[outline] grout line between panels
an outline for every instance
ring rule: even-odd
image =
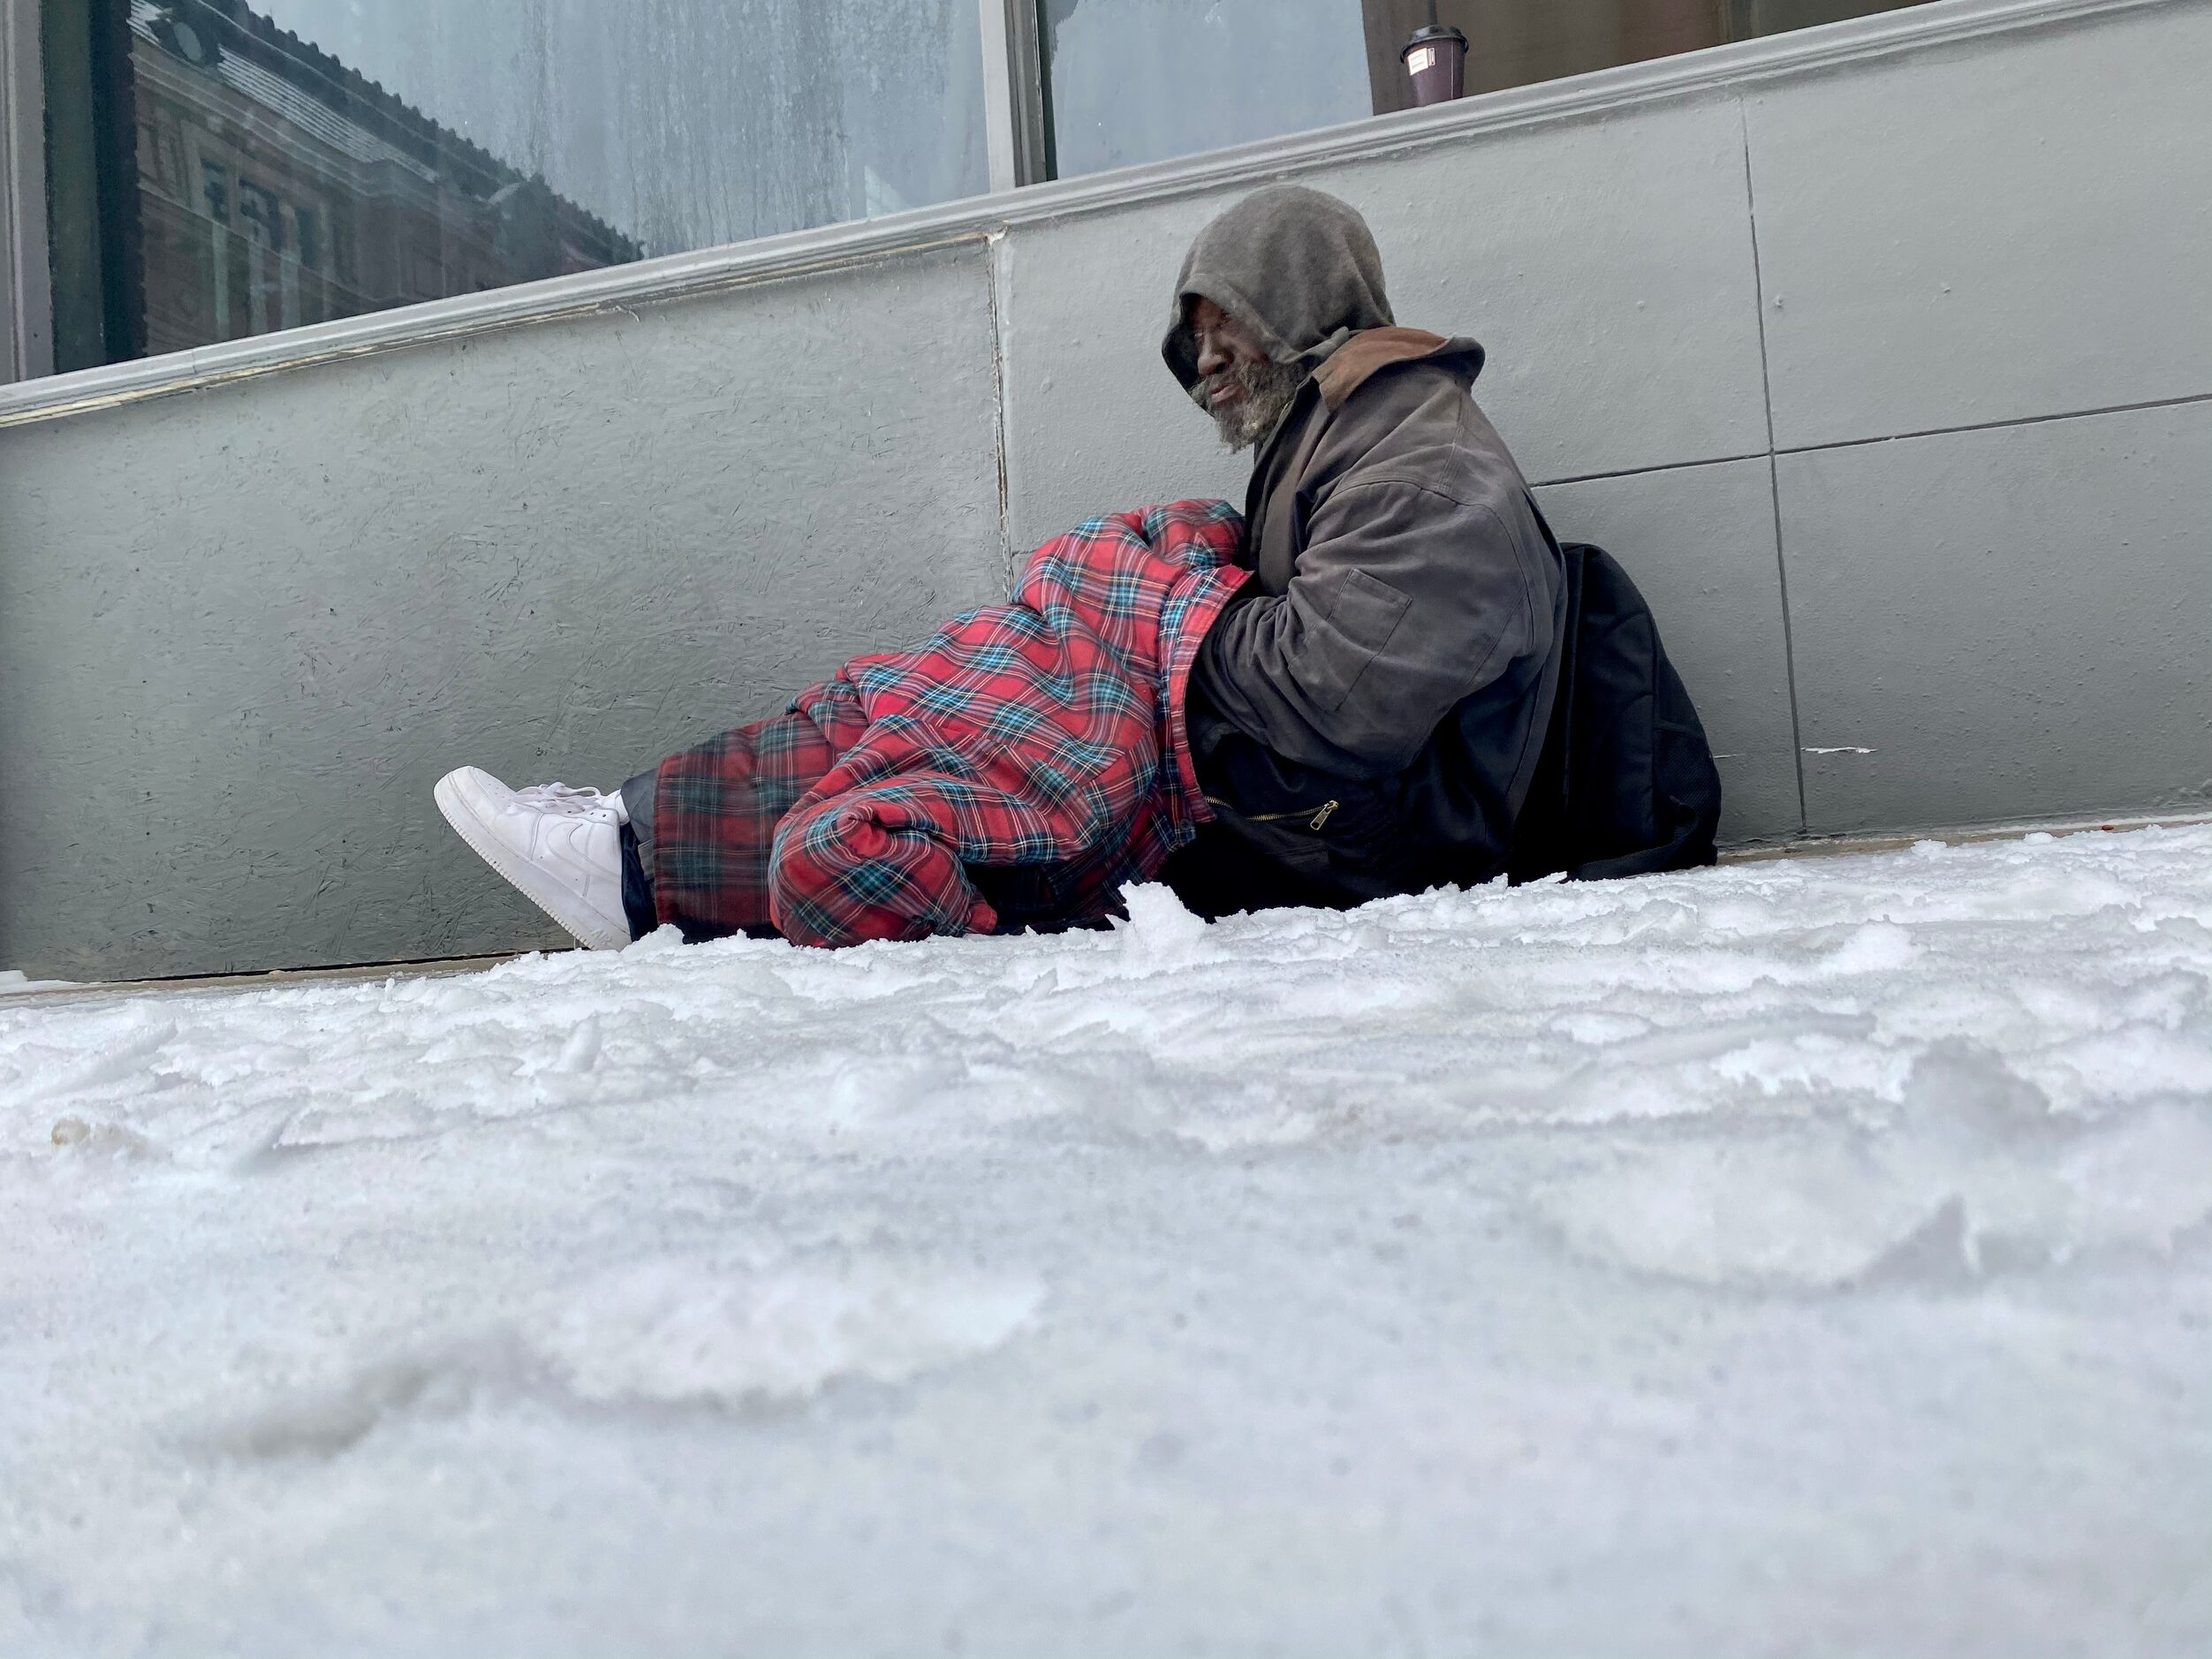
[[[1767,433],[1767,458],[1783,638],[1792,731],[1792,757],[1799,803],[1801,832],[1809,832],[1803,739],[1795,663],[1793,633],[1779,496],[1778,464],[1775,451],[1773,404],[1764,313],[1763,276],[1760,261],[1754,191],[1746,108],[1739,93],[1738,102],[1761,377],[1761,387]]]
[[[1544,489],[1684,471],[1768,458],[1768,451],[1761,450],[1741,454],[1732,454],[1686,461],[1671,461],[1647,466],[1530,480],[1530,489]]]
[[[2183,408],[2212,402],[2212,391],[2079,409],[1820,443],[1783,446],[1740,453],[1531,480],[1531,489],[1546,489],[1637,477],[1783,457],[1801,456],[1946,436],[1956,436],[2170,408]],[[1762,380],[1764,375],[1763,314],[1761,318]]]
[[[1016,556],[1011,532],[1011,491],[1004,332],[1006,309],[1002,293],[1002,264],[1010,257],[1004,230],[987,238],[984,261],[992,358],[993,432],[996,452],[997,528],[1002,588],[1010,595],[1014,587]]]
[[[2185,407],[2212,401],[2212,392],[2202,392],[2052,413],[1915,429],[1910,431],[1775,448],[1776,455],[1803,455],[1941,436],[1991,431],[2170,408]]]

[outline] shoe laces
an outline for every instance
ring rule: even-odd
[[[616,799],[594,788],[580,788],[556,782],[526,787],[514,792],[519,801],[539,811],[569,816],[580,816],[613,807]]]

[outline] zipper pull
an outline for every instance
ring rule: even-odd
[[[1311,819],[1308,826],[1311,830],[1321,831],[1329,817],[1340,803],[1333,799],[1327,801]]]

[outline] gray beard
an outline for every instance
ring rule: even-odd
[[[1190,395],[1215,420],[1223,444],[1233,452],[1258,444],[1275,430],[1310,374],[1305,364],[1265,360],[1238,369],[1226,369],[1201,379],[1192,386]],[[1238,385],[1241,395],[1226,406],[1216,410],[1209,405],[1212,392],[1225,383]]]

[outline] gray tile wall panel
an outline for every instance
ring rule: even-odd
[[[1198,229],[1239,192],[1189,198],[1011,230],[998,249],[1009,534],[1015,549],[1026,549],[1090,516],[1145,503],[1194,496],[1242,499],[1249,461],[1222,450],[1209,419],[1187,399],[1158,354],[1169,292],[1185,252]]]
[[[981,246],[590,322],[522,330],[0,435],[0,965],[71,978],[181,973],[478,952],[552,939],[541,918],[461,845],[435,813],[429,786],[441,770],[468,761],[509,778],[610,785],[670,749],[761,713],[855,651],[909,637],[1000,590],[990,302]]]
[[[1652,607],[1663,643],[1688,687],[1717,757],[1723,789],[1723,843],[1785,838],[1802,830],[1769,464],[1762,458],[1542,488],[1536,493],[1558,537],[1601,544],[1620,559]]]
[[[1481,338],[1491,359],[1476,391],[1532,479],[1542,481],[1740,456],[1764,450],[1765,420],[1739,117],[1732,95],[1706,95],[1577,123],[1494,132],[1402,157],[1300,171],[1297,179],[1344,196],[1365,213],[1377,238],[1398,321]],[[1206,419],[1182,396],[1157,356],[1174,276],[1193,234],[1239,191],[1011,229],[1002,249],[1011,529],[1027,544],[1094,512],[1187,494],[1240,496],[1247,468],[1220,452]]]
[[[1803,739],[1807,755],[1809,826],[1815,833],[2004,822],[2083,814],[2212,812],[2212,401],[2178,407],[2081,418],[1782,457],[1778,471]]]
[[[2139,404],[2212,392],[2212,4],[2175,2],[1869,64],[1847,72],[1774,82],[1746,96],[1777,443],[1791,448]]]

